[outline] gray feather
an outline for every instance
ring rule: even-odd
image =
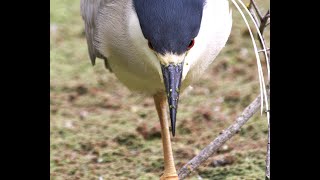
[[[85,31],[87,42],[89,54],[92,65],[95,65],[95,61],[96,57],[103,59],[105,61],[105,65],[111,72],[111,69],[107,61],[107,58],[102,55],[95,46],[95,36],[97,28],[97,17],[99,13],[99,9],[102,8],[103,4],[104,4],[105,0],[81,0],[80,5],[81,15],[84,21],[85,27]]]

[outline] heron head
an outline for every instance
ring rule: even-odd
[[[195,43],[195,38],[199,32],[205,0],[133,0],[134,4],[134,8],[137,14],[142,32],[144,36],[148,41],[149,48],[155,53],[158,58],[161,68],[165,87],[168,98],[169,107],[172,131],[173,137],[175,134],[175,126],[177,109],[183,68],[184,60],[187,54],[187,52],[191,50]]]

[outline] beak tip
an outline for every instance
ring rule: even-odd
[[[171,131],[174,138],[175,135],[176,125],[176,121],[177,109],[175,108],[170,108],[169,112],[170,111],[171,128]]]
[[[171,114],[171,131],[174,138],[175,135],[175,130],[176,116],[176,112],[171,112],[170,116]]]
[[[175,137],[175,131],[173,127],[172,136]]]

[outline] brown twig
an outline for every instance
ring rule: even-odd
[[[261,13],[258,8],[254,0],[251,0],[249,5],[248,7],[251,14],[254,18],[257,24],[259,23],[259,30],[262,36],[262,39],[259,38],[260,45],[263,49],[263,42],[265,42],[265,40],[263,34],[263,33],[265,29],[270,23],[270,11],[268,10],[266,14],[262,17]],[[267,147],[266,164],[265,179],[270,179],[270,125],[268,122],[268,142]],[[270,53],[271,52],[267,51],[267,55],[269,60],[270,60]],[[258,20],[255,15],[256,14],[258,14],[260,22]],[[268,64],[271,62],[267,62]],[[265,58],[267,59],[266,56]],[[253,9],[254,7],[254,11]]]
[[[262,19],[262,15],[256,4],[255,0],[250,0],[249,8],[250,10],[252,6],[253,6],[260,19]]]
[[[251,1],[248,7],[248,9],[253,17],[258,26],[260,27],[260,22],[257,17],[256,14],[256,13],[252,7],[253,7],[253,4],[251,2],[253,1]],[[258,16],[259,14],[259,20],[261,16],[259,13]]]
[[[259,29],[261,34],[263,34],[265,27],[266,29],[267,24],[270,19],[270,11],[268,10],[264,17],[261,19],[260,28]]]
[[[256,4],[255,0],[250,0],[250,3],[248,7],[249,11],[253,17],[255,21],[259,27],[259,30],[262,36],[262,41],[259,37],[259,42],[262,48],[263,48],[263,42],[265,42],[265,40],[263,34],[265,29],[270,23],[270,11],[268,10],[266,14],[263,17],[262,15]],[[270,59],[270,54],[271,53],[267,52],[268,59]],[[256,15],[256,13],[259,17],[259,20]]]
[[[183,179],[194,170],[201,164],[204,162],[213,154],[228,140],[236,133],[237,133],[244,124],[258,111],[261,104],[260,100],[261,100],[259,95],[250,105],[246,107],[242,114],[236,119],[235,123],[230,126],[225,130],[214,140],[206,147],[196,156],[179,170],[179,179],[181,180]]]

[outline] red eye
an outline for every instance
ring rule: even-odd
[[[189,44],[187,48],[189,51],[194,45],[195,41],[196,40],[192,39]]]
[[[155,50],[154,49],[150,41],[148,41],[148,45],[151,50]]]

